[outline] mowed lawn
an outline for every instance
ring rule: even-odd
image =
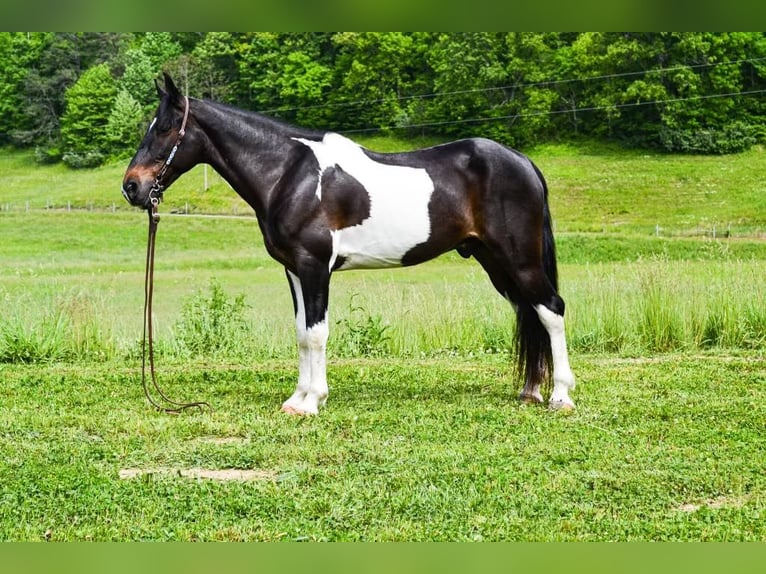
[[[143,400],[135,365],[0,366],[4,389],[0,416],[1,480],[0,539],[9,540],[763,540],[766,536],[766,514],[763,427],[766,416],[766,361],[758,356],[676,355],[642,359],[577,356],[572,361],[579,378],[576,413],[566,414],[517,404],[505,357],[495,355],[475,359],[449,358],[426,360],[337,360],[330,366],[331,398],[319,417],[295,418],[279,413],[279,404],[292,390],[296,373],[292,361],[266,361],[251,365],[193,364],[165,365],[159,377],[171,396],[209,400],[215,410],[172,415],[153,412]]]

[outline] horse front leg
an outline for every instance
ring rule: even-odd
[[[329,331],[327,316],[329,285],[329,272],[318,269],[313,272],[309,270],[298,275],[288,270],[287,274],[290,284],[294,302],[299,361],[298,365],[299,369],[298,383],[294,392],[283,404],[281,410],[286,413],[299,415],[318,414],[320,408],[325,404],[328,393],[326,370],[326,347]]]

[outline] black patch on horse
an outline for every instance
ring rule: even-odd
[[[321,176],[321,201],[322,207],[331,229],[341,229],[358,225],[370,217],[370,196],[366,189],[359,181],[336,164],[324,170]]]

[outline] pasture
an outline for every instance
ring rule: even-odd
[[[401,270],[336,273],[330,299],[330,399],[318,418],[291,418],[277,412],[297,377],[291,303],[283,271],[266,255],[256,223],[238,199],[211,173],[209,191],[200,191],[201,170],[188,174],[168,191],[158,234],[155,304],[159,380],[173,398],[209,400],[214,412],[164,415],[149,409],[139,384],[146,216],[128,208],[118,193],[123,164],[86,172],[67,172],[58,167],[31,168],[28,156],[14,155],[0,159],[12,185],[1,192],[0,347],[0,493],[0,540],[766,540],[766,453],[762,439],[766,415],[766,291],[763,286],[766,218],[763,151],[718,158],[652,157],[612,150],[549,146],[530,153],[548,178],[559,251],[562,295],[568,303],[568,333],[578,409],[570,414],[519,405],[509,352],[512,314],[476,264],[451,254],[421,266]],[[171,216],[170,211],[217,215],[212,217]]]

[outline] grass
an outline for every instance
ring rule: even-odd
[[[504,358],[336,361],[330,368],[332,393],[329,405],[319,418],[286,418],[276,410],[295,382],[293,362],[269,361],[256,365],[184,365],[163,369],[162,380],[172,394],[210,399],[215,411],[171,416],[150,411],[141,397],[135,365],[56,366],[46,369],[0,366],[5,389],[0,419],[0,442],[4,456],[0,463],[0,539],[17,540],[557,540],[763,540],[766,535],[762,429],[766,389],[764,358],[671,355],[650,360],[574,356],[580,383],[578,412],[559,416],[538,408],[517,405],[507,378]],[[242,469],[262,471],[255,480],[209,480],[182,476],[189,469]],[[132,479],[119,478],[128,468],[148,471]]]
[[[33,168],[25,154],[0,155],[0,167],[12,182],[0,194],[0,220],[0,304],[0,453],[0,540],[766,540],[762,434],[766,400],[766,295],[762,278],[764,260],[761,150],[724,158],[648,158],[607,148],[545,146],[531,152],[550,180],[572,366],[578,378],[577,411],[570,415],[519,405],[508,349],[513,323],[511,309],[493,290],[480,267],[453,254],[410,269],[335,274],[331,296],[330,399],[320,417],[295,419],[279,414],[278,407],[294,388],[297,372],[292,306],[283,271],[267,256],[254,218],[170,216],[172,210],[223,214],[239,201],[219,179],[208,193],[197,190],[199,171],[186,175],[168,193],[158,237],[155,303],[160,384],[177,400],[210,400],[215,411],[171,416],[150,411],[141,391],[139,376],[146,218],[123,204],[118,188],[124,165],[73,173],[56,166]],[[732,226],[729,238],[692,237],[709,224]],[[255,471],[251,480],[203,478],[209,471]],[[699,194],[724,182],[738,188],[702,201]],[[57,208],[45,210],[45,194],[53,192]],[[370,140],[370,147],[399,146],[397,142]],[[657,238],[653,220],[662,218],[665,231]]]
[[[545,175],[551,191],[552,209],[559,231],[655,234],[659,225],[661,235],[712,235],[714,227],[718,237],[726,234],[763,236],[766,226],[766,198],[758,182],[766,176],[763,147],[757,147],[745,153],[726,156],[690,156],[642,153],[600,146],[547,145],[528,151]]]
[[[766,293],[762,279],[763,260],[725,261],[668,261],[660,259],[626,264],[598,264],[565,268],[565,294],[569,303],[569,335],[572,348],[581,352],[614,352],[626,355],[649,354],[668,351],[708,349],[713,347],[735,349],[763,349],[766,344]]]

